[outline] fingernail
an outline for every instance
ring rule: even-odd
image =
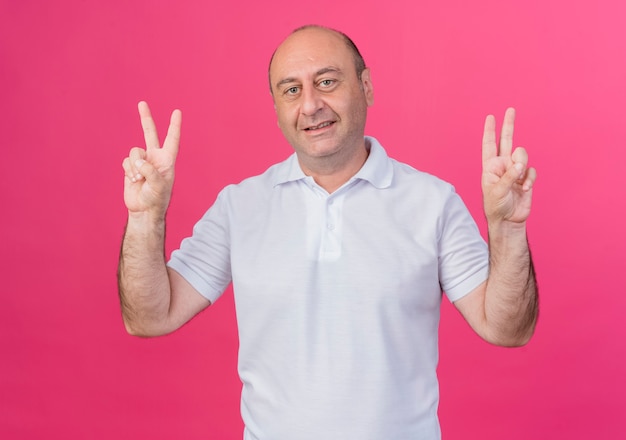
[[[142,159],[137,159],[139,160],[136,160],[135,165],[138,169],[139,168],[145,163],[145,160]]]

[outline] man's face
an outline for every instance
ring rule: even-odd
[[[350,151],[363,146],[363,139],[367,108],[373,101],[373,92],[368,69],[364,71],[360,80],[357,76],[353,56],[342,37],[331,31],[323,29],[312,28],[299,31],[289,36],[277,50],[270,67],[270,78],[278,124],[287,140],[296,151],[302,160],[305,155],[307,160],[331,156],[340,153]]]

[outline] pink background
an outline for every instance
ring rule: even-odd
[[[293,27],[312,22],[340,28],[353,37],[372,69],[376,98],[366,132],[377,137],[394,157],[453,182],[484,230],[480,189],[480,140],[484,116],[493,111],[500,121],[507,105],[518,108],[516,143],[527,147],[539,173],[529,233],[541,287],[541,317],[535,337],[527,347],[513,350],[493,347],[479,340],[447,302],[444,306],[441,328],[441,421],[445,439],[562,439],[621,438],[626,431],[625,310],[626,192],[624,188],[626,73],[625,3],[621,0],[577,1],[554,0],[402,1],[353,2],[233,1],[195,2],[70,0],[64,1],[0,1],[0,247],[0,437],[15,439],[55,438],[70,439],[241,439],[242,426],[238,406],[240,387],[236,372],[237,338],[231,292],[181,331],[164,338],[144,340],[126,336],[120,317],[115,276],[119,246],[126,214],[122,199],[122,160],[131,146],[143,143],[135,103],[147,99],[163,132],[173,107],[183,109],[183,137],[167,240],[168,252],[178,245],[223,186],[257,173],[291,153],[277,127],[265,76],[269,55]]]

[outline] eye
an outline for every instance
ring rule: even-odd
[[[296,95],[299,91],[299,87],[294,86],[286,89],[284,93],[287,95]]]
[[[335,80],[329,79],[324,79],[319,82],[319,85],[324,88],[327,88],[332,86],[335,82]]]

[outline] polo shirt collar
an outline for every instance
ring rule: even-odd
[[[393,178],[393,167],[391,161],[386,152],[379,142],[374,137],[366,136],[365,141],[369,148],[369,154],[365,163],[362,167],[351,180],[359,179],[367,181],[377,188],[382,189],[390,186]]]
[[[377,188],[382,189],[390,186],[393,178],[393,167],[390,159],[387,155],[385,150],[374,137],[365,136],[365,140],[369,150],[369,155],[363,167],[349,180],[353,181],[358,179],[367,181]],[[296,153],[293,153],[290,157],[281,164],[275,175],[274,182],[274,186],[307,178],[299,164]]]
[[[307,177],[302,170],[299,164],[296,153],[293,153],[292,155],[279,165],[274,177],[273,187],[281,184],[299,180]]]

